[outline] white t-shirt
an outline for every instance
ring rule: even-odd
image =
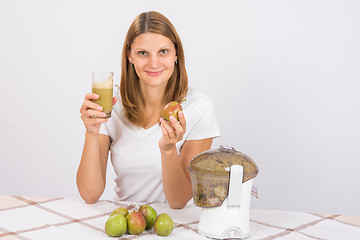
[[[111,145],[110,143],[111,161],[116,174],[115,183],[115,200],[124,201],[144,201],[167,202],[164,192],[162,182],[161,156],[158,142],[162,135],[161,128],[158,123],[147,129],[135,126],[126,119],[123,114],[121,101],[117,101],[113,109],[112,115],[108,122],[101,125],[100,133],[110,136]],[[186,122],[186,132],[182,140],[176,144],[178,154],[186,140],[195,140],[218,137],[220,133],[216,119],[213,104],[207,96],[190,88],[185,100],[182,104],[181,102]],[[119,91],[115,92],[119,99]]]

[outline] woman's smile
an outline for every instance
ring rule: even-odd
[[[145,71],[147,74],[153,77],[155,77],[161,75],[164,70],[159,70],[161,71]]]

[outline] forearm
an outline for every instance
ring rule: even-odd
[[[103,193],[105,186],[105,178],[103,174],[104,170],[101,165],[100,156],[100,147],[99,143],[98,134],[86,134],[84,146],[80,164],[77,173],[77,184],[79,192],[81,196],[85,201],[89,203],[93,203],[97,201]]]
[[[179,158],[175,145],[174,147],[167,151],[161,151],[162,170],[163,184],[165,194],[171,208],[183,208],[192,197],[192,188],[190,179],[187,176]]]

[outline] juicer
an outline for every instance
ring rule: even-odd
[[[224,146],[220,146],[219,149],[206,151],[193,158],[190,163],[189,168],[191,176],[193,191],[193,200],[195,205],[202,208],[198,228],[198,232],[203,235],[211,238],[220,239],[240,239],[249,237],[250,233],[250,219],[249,217],[251,193],[253,182],[258,172],[258,167],[251,158],[231,147]]]

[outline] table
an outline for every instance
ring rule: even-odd
[[[146,203],[152,206],[158,213],[168,213],[174,221],[175,225],[173,232],[166,238],[158,236],[154,233],[153,229],[144,231],[141,235],[124,235],[119,238],[109,238],[104,231],[104,225],[111,212],[118,206],[125,207],[130,210],[136,210],[141,205],[145,203],[121,202],[106,200],[101,200],[94,204],[87,204],[83,201],[64,198],[48,198],[17,196],[0,196],[0,240],[7,239],[50,239],[55,240],[74,239],[78,240],[105,239],[137,240],[154,239],[204,240],[209,239],[196,232],[201,209],[191,204],[180,210],[170,209],[168,205],[163,203]],[[335,239],[360,239],[360,216],[323,215],[314,213],[294,212],[260,209],[250,209],[250,221],[251,235],[247,240],[260,239]]]

